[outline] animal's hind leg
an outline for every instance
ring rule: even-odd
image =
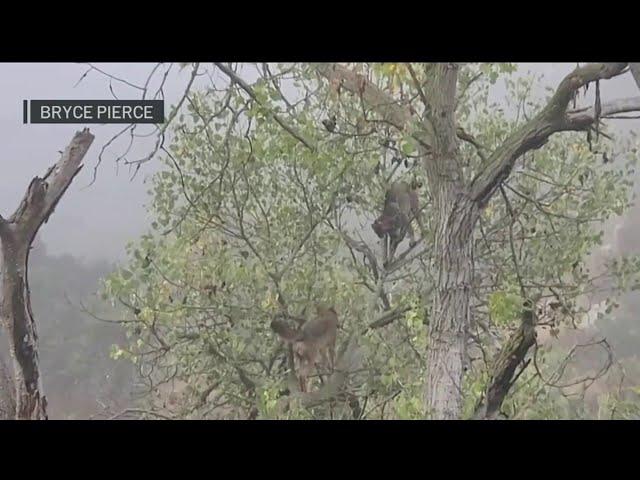
[[[409,221],[407,228],[408,233],[409,237],[409,244],[410,248],[414,247],[416,244],[415,233],[413,228],[410,222]]]
[[[335,360],[336,362],[335,355],[335,344],[333,344],[328,347],[327,352],[329,358],[328,360],[329,366],[331,373],[333,373],[335,369]]]
[[[383,265],[385,266],[388,264],[389,260],[389,254],[391,245],[390,236],[387,234],[385,234],[382,239],[383,245]]]
[[[335,366],[335,345],[329,345],[323,352],[322,356],[324,364],[328,370],[328,373],[331,374],[334,372]]]

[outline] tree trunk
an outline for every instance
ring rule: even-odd
[[[42,224],[46,222],[64,193],[82,167],[81,163],[93,140],[94,136],[86,129],[77,133],[59,160],[42,178],[36,177],[32,180],[23,199],[13,215],[6,220],[0,215],[1,267],[1,292],[0,311],[2,322],[7,332],[14,369],[15,399],[15,419],[46,419],[46,399],[42,392],[42,382],[39,368],[37,331],[31,307],[28,280],[28,260],[31,244]]]
[[[12,321],[5,321],[14,367],[14,381],[22,387],[16,390],[16,417],[22,419],[46,419],[46,400],[42,392],[37,345],[37,332],[31,309],[27,273],[29,242],[24,241],[19,233],[10,228],[3,236],[2,245],[2,293],[1,310],[6,318]]]
[[[438,274],[433,307],[429,324],[429,348],[427,356],[427,375],[425,404],[428,418],[445,419],[459,419],[463,404],[462,383],[465,370],[468,327],[470,323],[470,300],[473,270],[473,241],[474,211],[473,204],[460,196],[447,202],[440,201],[438,208],[438,224],[434,246],[437,270]],[[444,198],[452,198],[451,194]]]
[[[427,417],[439,419],[457,419],[460,415],[463,401],[462,388],[470,312],[469,308],[473,269],[473,229],[477,211],[476,204],[472,202],[465,187],[457,157],[458,153],[455,113],[458,66],[451,64],[435,64],[426,93],[429,103],[424,122],[431,125],[430,151],[424,151],[425,167],[434,204],[436,223],[434,248],[437,277],[433,307],[429,324],[429,339],[425,401]]]

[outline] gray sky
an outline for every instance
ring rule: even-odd
[[[97,181],[89,187],[101,147],[123,126],[113,125],[90,125],[96,138],[85,160],[85,167],[70,187],[48,223],[41,228],[40,235],[51,253],[71,253],[79,257],[115,259],[122,256],[125,243],[142,232],[149,223],[143,204],[147,201],[145,179],[152,170],[152,163],[148,163],[132,182],[127,167],[116,168],[115,157],[125,149],[122,143],[116,146],[111,154],[105,154],[105,159],[98,172]],[[58,151],[64,149],[74,134],[83,125],[23,125],[22,120],[22,99],[110,99],[109,82],[98,73],[92,72],[74,89],[76,83],[87,69],[87,65],[69,64],[0,63],[0,122],[2,142],[0,161],[0,213],[8,216],[16,207],[32,177],[43,174],[59,157]],[[134,82],[143,83],[152,66],[148,64],[95,64],[100,68]],[[139,92],[122,84],[114,84],[114,89],[119,98],[139,98]],[[131,158],[140,158],[150,149],[150,142],[139,138],[132,152]],[[178,87],[184,83],[176,80],[167,86],[167,106],[177,96]]]
[[[73,183],[48,223],[41,230],[40,236],[51,253],[69,253],[82,258],[122,259],[126,242],[134,239],[147,228],[149,221],[144,205],[148,200],[144,181],[154,169],[154,162],[147,163],[132,182],[127,167],[116,168],[114,160],[124,149],[124,143],[116,145],[99,169],[96,183],[89,187],[100,149],[122,126],[114,125],[101,126],[93,125],[91,129],[97,137],[85,160],[86,166]],[[2,63],[0,67],[0,136],[3,140],[0,161],[0,213],[6,216],[12,213],[33,176],[43,174],[59,157],[58,151],[63,149],[81,125],[23,125],[22,120],[22,99],[112,99],[107,78],[93,71],[77,86],[73,87],[87,69],[86,65],[74,64],[18,63]],[[99,68],[133,83],[143,84],[154,64],[94,64]],[[544,83],[554,87],[575,64],[521,64],[521,70],[545,74]],[[639,94],[630,74],[604,83],[603,100],[635,95]],[[171,74],[165,87],[166,112],[185,87],[188,71],[178,76]],[[112,85],[119,98],[139,98],[140,91],[116,82]],[[139,158],[149,151],[152,140],[138,139],[129,158]]]

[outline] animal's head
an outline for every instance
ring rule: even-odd
[[[299,332],[290,327],[284,320],[280,319],[274,319],[270,325],[271,329],[283,340],[286,342],[292,342],[296,341],[299,335]]]
[[[318,317],[320,318],[337,317],[337,313],[334,307],[328,304],[323,304],[320,303],[316,304],[316,312]]]
[[[392,231],[394,226],[393,218],[387,215],[383,215],[373,222],[372,228],[378,237],[381,238]]]

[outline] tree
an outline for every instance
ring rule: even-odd
[[[0,310],[9,341],[10,351],[13,360],[16,410],[16,419],[47,419],[46,398],[43,394],[38,355],[38,340],[36,326],[32,312],[28,279],[28,262],[31,245],[42,224],[47,222],[64,193],[82,167],[81,163],[93,140],[94,136],[86,129],[76,134],[55,165],[49,169],[42,178],[36,177],[32,180],[22,201],[14,213],[7,219],[0,217],[0,238],[2,250],[1,276],[2,285]]]
[[[390,404],[397,416],[426,415],[430,418],[497,418],[515,382],[525,376],[543,308],[555,310],[553,324],[578,321],[590,307],[581,304],[598,283],[579,266],[601,238],[592,226],[627,208],[630,164],[610,169],[597,164],[610,162],[602,142],[609,137],[600,124],[607,116],[640,109],[640,98],[600,103],[600,81],[626,73],[626,64],[591,64],[579,67],[566,77],[542,107],[525,94],[528,85],[510,81],[517,115],[510,119],[488,102],[487,89],[501,75],[514,71],[512,65],[400,64],[362,65],[259,65],[255,70],[216,64],[229,83],[185,94],[186,115],[173,110],[175,139],[169,149],[161,145],[167,168],[155,179],[153,192],[154,231],[132,249],[132,265],[107,281],[106,293],[131,309],[137,337],[133,345],[115,350],[114,355],[128,355],[149,373],[149,385],[180,379],[186,386],[178,415],[206,416],[227,407],[237,416],[303,415],[364,417],[367,405],[381,415]],[[321,375],[324,387],[313,394],[292,394],[294,387],[283,388],[281,373],[292,368],[278,342],[267,342],[269,321],[276,315],[303,321],[310,303],[330,300],[343,320],[343,335],[356,342],[344,341],[342,375]],[[422,198],[427,220],[422,242],[389,259],[379,259],[365,233],[390,181],[398,176],[425,179]],[[597,99],[592,107],[570,108],[579,91],[595,82]],[[609,270],[613,277],[628,280],[639,264],[632,260]],[[415,398],[423,377],[426,387],[421,407]],[[561,132],[585,132],[587,139],[569,133],[555,141],[553,135]],[[482,367],[475,366],[470,353],[481,353]]]

